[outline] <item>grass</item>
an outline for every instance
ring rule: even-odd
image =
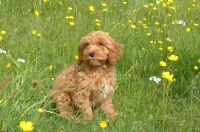
[[[0,131],[5,132],[14,132],[21,131],[19,127],[19,123],[24,120],[33,122],[35,132],[66,132],[71,131],[78,132],[98,132],[102,131],[113,132],[121,132],[144,131],[155,132],[165,131],[174,132],[172,131],[189,132],[200,131],[199,122],[200,124],[200,70],[200,51],[199,38],[200,22],[199,14],[200,12],[200,1],[190,0],[177,1],[165,0],[157,5],[155,0],[127,0],[127,5],[123,0],[103,1],[83,1],[69,0],[64,1],[50,0],[47,3],[42,0],[22,0],[18,1],[10,0],[0,0],[0,31],[7,31],[0,34],[0,48],[7,53],[0,53],[0,83]],[[78,54],[77,50],[81,37],[94,30],[102,30],[109,33],[116,41],[125,45],[123,55],[116,65],[118,79],[113,99],[115,107],[119,114],[117,118],[113,120],[107,119],[104,113],[98,110],[94,111],[94,119],[91,121],[86,121],[80,122],[68,120],[64,120],[60,117],[53,101],[49,96],[49,91],[53,83],[53,78],[64,68],[71,65],[75,59],[74,56]],[[169,72],[174,75],[170,82],[170,78],[164,79],[161,74],[165,71]],[[155,76],[162,79],[158,84],[148,79],[152,76]],[[167,57],[173,54],[179,57],[177,61],[170,61]],[[108,124],[106,128],[101,128],[99,124],[105,120]],[[167,62],[165,67],[160,66],[159,61]],[[18,62],[18,58],[24,59],[26,63]],[[186,25],[178,24],[179,20],[183,20]],[[73,16],[75,19],[66,19],[65,16]],[[89,6],[94,6],[94,11],[89,11]],[[32,86],[33,81],[38,82],[36,87]],[[173,53],[168,50],[169,46],[173,47]],[[39,12],[39,16],[34,15],[35,10]],[[44,109],[43,113],[38,112],[39,108]],[[37,31],[37,34],[32,34],[33,29]],[[69,25],[70,22],[75,22],[74,26]],[[197,66],[196,71],[193,66]],[[103,6],[102,3],[107,4]]]

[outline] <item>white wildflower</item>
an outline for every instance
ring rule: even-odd
[[[20,58],[16,61],[20,62],[25,63],[25,60]]]
[[[149,79],[151,82],[152,80],[158,84],[161,80],[162,79],[155,76],[151,76]]]
[[[1,53],[6,54],[6,51],[0,48],[0,55]]]

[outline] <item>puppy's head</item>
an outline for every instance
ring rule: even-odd
[[[116,64],[116,61],[120,58],[123,45],[116,42],[108,35],[105,32],[101,31],[94,31],[82,38],[79,48],[79,58],[78,63],[80,64],[84,61],[88,61],[88,63],[92,66],[100,66],[105,64],[106,63],[107,63],[112,66]]]

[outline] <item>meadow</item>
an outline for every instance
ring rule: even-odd
[[[195,132],[200,131],[200,33],[200,0],[194,0],[111,0],[23,0],[0,0],[0,111],[0,132],[94,132],[165,132]],[[92,121],[82,121],[64,120],[59,114],[54,102],[50,97],[49,90],[51,89],[54,79],[62,69],[69,66],[75,61],[78,54],[78,48],[81,37],[94,30],[101,30],[106,32],[119,43],[124,44],[123,55],[116,65],[117,77],[116,87],[113,98],[113,102],[118,113],[118,117],[112,120],[107,118],[103,112],[98,109],[94,110],[94,117]]]

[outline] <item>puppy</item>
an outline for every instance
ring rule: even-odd
[[[74,119],[73,111],[77,108],[79,108],[83,110],[85,120],[92,120],[93,116],[92,110],[97,107],[100,107],[106,114],[110,118],[114,118],[117,114],[114,109],[112,102],[112,96],[114,91],[114,87],[116,79],[115,74],[115,67],[116,61],[120,58],[122,50],[123,45],[116,42],[108,35],[102,31],[94,31],[83,37],[80,43],[79,50],[79,59],[70,67],[64,70],[56,77],[55,82],[51,91],[51,95],[55,98],[56,106],[59,110],[60,114],[65,117],[70,117]]]

